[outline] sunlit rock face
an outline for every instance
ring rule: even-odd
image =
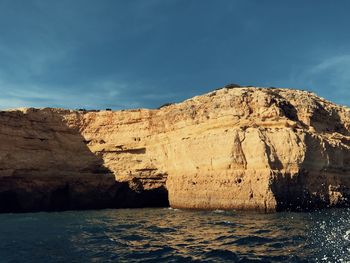
[[[1,112],[0,117],[1,138],[0,157],[0,208],[4,200],[17,200],[13,205],[21,207],[26,197],[42,192],[41,201],[47,208],[69,204],[68,208],[105,207],[128,207],[165,205],[169,199],[171,207],[197,209],[251,209],[264,211],[295,210],[321,207],[349,205],[350,181],[350,109],[330,103],[310,92],[286,89],[268,89],[249,87],[225,88],[156,110],[99,111],[74,111],[55,109],[29,109]]]

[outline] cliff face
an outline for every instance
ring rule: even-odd
[[[295,210],[319,207],[348,205],[350,192],[350,109],[333,104],[308,92],[284,89],[242,88],[222,89],[156,110],[141,110],[88,112],[53,109],[25,109],[0,113],[0,208],[5,211],[13,208],[33,210],[33,204],[38,204],[38,209],[57,209],[99,207],[122,207],[163,205],[167,203],[167,188],[170,206],[180,208],[213,209],[256,209],[264,211],[291,209]]]
[[[89,143],[80,132],[78,124],[69,125],[70,118],[76,119],[80,114],[72,111],[46,108],[48,109],[23,109],[0,112],[0,212],[10,212],[52,210],[85,209],[119,207],[168,206],[167,194],[164,188],[164,184],[154,187],[148,191],[140,182],[132,180],[116,181],[114,173],[105,166],[104,159],[96,152],[88,148]]]

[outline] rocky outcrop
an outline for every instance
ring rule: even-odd
[[[348,206],[350,191],[350,109],[327,101],[310,92],[286,89],[267,89],[251,87],[228,87],[176,104],[168,105],[157,110],[97,111],[76,111],[56,109],[23,109],[0,112],[0,211],[79,209],[109,207],[161,206],[170,202],[171,207],[198,209],[250,209],[266,211],[297,210],[334,206]]]

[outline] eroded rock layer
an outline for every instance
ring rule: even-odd
[[[205,209],[252,209],[266,211],[293,210],[332,206],[345,206],[349,204],[350,186],[350,109],[333,104],[309,92],[286,89],[270,89],[241,87],[232,89],[225,88],[156,110],[98,111],[75,111],[55,109],[24,109],[0,112],[0,210],[7,211],[14,207],[18,210],[76,209],[106,207],[128,207],[166,205],[168,191],[170,206],[178,208]]]

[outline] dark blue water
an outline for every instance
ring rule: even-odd
[[[325,210],[311,213],[288,213],[262,214],[247,212],[228,212],[218,211],[206,212],[165,209],[131,209],[46,213],[16,214],[0,214],[0,262],[346,262],[350,260],[350,209]]]

